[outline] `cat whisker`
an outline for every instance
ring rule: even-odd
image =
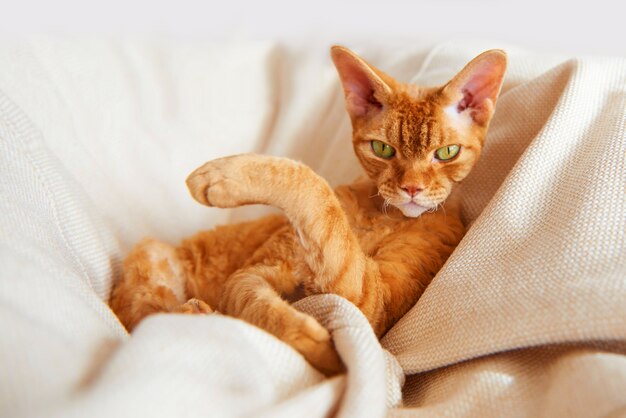
[[[387,207],[390,205],[391,199],[392,198],[388,198],[384,200],[382,209],[383,213],[386,217],[390,217],[388,216]]]
[[[436,212],[438,208],[438,204],[435,204],[435,206],[428,209],[427,211],[428,213],[432,213]]]

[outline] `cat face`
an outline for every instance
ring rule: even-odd
[[[467,176],[479,157],[487,129],[494,110],[506,67],[506,55],[500,50],[487,51],[474,59],[445,86],[426,88],[400,83],[367,63],[349,50],[334,46],[331,53],[341,79],[353,128],[353,144],[356,155],[369,177],[377,184],[379,195],[385,200],[385,204],[396,206],[406,217],[415,217],[427,210],[436,209],[449,195],[454,185]]]

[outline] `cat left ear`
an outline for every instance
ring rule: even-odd
[[[389,77],[366,62],[356,54],[346,48],[334,45],[331,49],[331,56],[339,74],[344,91],[347,109],[352,118],[358,118],[371,115],[382,109],[384,103],[392,91],[389,82]]]
[[[495,109],[495,105],[500,91],[507,65],[506,53],[501,50],[489,50],[476,57],[461,70],[443,89],[443,93],[455,108],[458,113],[468,111],[474,123],[483,126],[487,124],[491,118]]]

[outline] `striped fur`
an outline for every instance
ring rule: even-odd
[[[507,61],[502,51],[489,51],[476,58],[445,86],[431,89],[401,84],[344,48],[334,47],[331,52],[345,90],[347,107],[352,122],[354,150],[368,176],[335,190],[309,168],[290,159],[250,154],[227,157],[208,162],[190,175],[186,183],[193,197],[202,204],[224,208],[256,203],[271,205],[283,210],[284,214],[198,233],[176,247],[153,240],[142,240],[126,259],[123,278],[113,291],[111,305],[129,331],[146,315],[156,312],[206,313],[214,309],[257,325],[296,348],[318,369],[330,375],[343,369],[327,331],[311,317],[296,310],[283,298],[304,288],[306,294],[337,293],[360,308],[380,337],[414,304],[461,239],[464,232],[456,196],[449,197],[453,187],[467,175],[478,158],[495,104]],[[422,189],[411,201],[425,211],[418,217],[405,216],[406,184]],[[443,162],[432,159],[437,147],[459,144],[462,150],[454,160]],[[373,154],[370,141],[380,140],[395,148],[396,156],[387,160]]]

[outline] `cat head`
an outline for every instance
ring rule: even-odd
[[[427,210],[434,209],[448,197],[454,184],[465,178],[478,160],[501,86],[507,63],[506,54],[500,50],[492,50],[482,53],[465,66],[452,80],[440,87],[423,87],[401,83],[374,67],[346,48],[336,46],[331,49],[331,55],[340,77],[353,129],[353,148],[367,175],[377,184],[379,194],[387,203],[397,207],[406,217],[415,217]]]

